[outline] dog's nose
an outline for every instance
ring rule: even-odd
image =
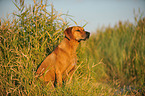
[[[90,32],[86,32],[86,38],[89,38],[90,34]]]

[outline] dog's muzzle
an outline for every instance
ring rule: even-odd
[[[86,32],[86,39],[88,39],[90,35],[90,33],[88,32]]]
[[[84,41],[89,38],[90,34],[90,32],[85,31],[86,33],[84,37],[84,39],[81,39],[77,41],[80,42],[82,40]]]

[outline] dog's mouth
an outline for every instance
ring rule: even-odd
[[[89,39],[90,33],[88,32],[87,31],[84,39],[79,39],[78,42],[83,41],[81,40],[86,41],[84,40]]]

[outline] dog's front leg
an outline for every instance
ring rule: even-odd
[[[70,66],[65,72],[63,76],[63,81],[66,81],[64,82],[69,81],[68,83],[70,83],[72,79],[72,77],[74,73],[76,66]]]
[[[76,68],[76,66],[74,66],[70,71],[68,75],[69,77],[68,85],[69,84],[70,84],[72,80],[72,78]]]
[[[60,71],[57,71],[56,74],[56,78],[57,84],[58,86],[62,86],[62,75]]]

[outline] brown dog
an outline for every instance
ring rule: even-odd
[[[45,80],[43,81],[47,82],[51,81],[54,85],[54,87],[57,82],[61,87],[63,79],[64,80],[66,80],[66,77],[71,76],[75,69],[77,60],[76,57],[76,50],[78,45],[81,40],[85,40],[89,38],[90,34],[89,32],[84,31],[83,27],[75,26],[74,27],[70,27],[68,28],[64,31],[65,35],[65,37],[55,50],[48,56],[46,58],[39,67],[36,73],[39,75],[40,79]]]

